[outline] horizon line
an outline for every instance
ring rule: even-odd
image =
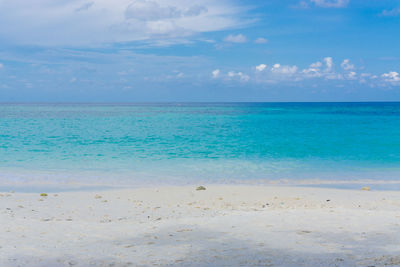
[[[34,102],[1,102],[0,100],[0,105],[21,104],[106,104],[104,105],[111,104],[127,104],[125,105],[134,104],[254,104],[259,104],[268,103],[272,104],[277,103],[277,104],[282,103],[282,104],[287,103],[400,103],[400,101],[153,101],[155,102],[149,101],[125,102],[117,102],[119,101],[111,102],[78,102],[80,101],[74,102],[58,102],[54,101]]]

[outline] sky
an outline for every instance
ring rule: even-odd
[[[394,0],[143,0],[0,0],[0,102],[189,102],[318,101],[400,101],[400,1]]]

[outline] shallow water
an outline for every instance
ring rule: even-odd
[[[400,103],[295,103],[185,104],[172,103],[168,104],[0,104],[0,184],[87,184],[122,185],[207,182],[240,182],[279,181],[294,182],[307,179],[344,181],[366,179],[375,181],[400,180]]]

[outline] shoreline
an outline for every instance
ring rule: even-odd
[[[377,191],[347,190],[297,186],[221,185],[205,184],[206,190],[197,191],[195,186],[166,186],[126,189],[59,192],[41,196],[37,193],[0,193],[0,220],[2,224],[0,246],[0,265],[5,266],[27,265],[32,266],[107,266],[111,264],[117,266],[336,266],[400,265],[400,191]]]
[[[212,182],[202,181],[189,181],[185,183],[168,183],[170,181],[146,183],[145,182],[128,184],[122,183],[90,183],[68,182],[57,182],[39,183],[35,182],[29,183],[24,182],[12,183],[0,183],[0,193],[14,192],[17,193],[36,193],[47,192],[51,193],[72,192],[110,191],[121,190],[133,190],[153,188],[180,187],[195,187],[204,184],[210,186],[262,187],[281,187],[335,189],[342,190],[358,190],[364,187],[369,187],[374,191],[400,191],[400,180],[374,180],[370,179],[350,180],[333,180],[309,179],[305,180],[285,179],[276,180],[264,179],[258,180],[227,180],[223,182],[219,181]]]

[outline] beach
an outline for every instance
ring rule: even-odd
[[[369,267],[400,266],[400,1],[320,0],[265,1],[259,0],[72,0],[22,0],[14,1],[0,0],[0,267],[253,267]]]
[[[400,191],[351,190],[305,187],[275,186],[221,185],[204,185],[205,190],[196,190],[196,186],[168,186],[121,189],[61,192],[25,193],[4,192],[0,194],[0,219],[1,223],[0,256],[0,266],[298,266],[400,266]]]

